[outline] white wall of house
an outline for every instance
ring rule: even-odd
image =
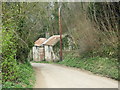
[[[36,52],[37,52],[37,48],[35,46],[31,49],[33,49],[33,61],[37,61],[37,57]]]
[[[45,45],[43,49],[43,47],[37,47],[35,46],[31,49],[33,49],[33,61],[41,61],[45,59],[47,61],[55,61],[59,59],[55,54],[53,50],[53,46],[47,45]]]
[[[56,55],[55,55],[53,51],[53,47],[49,45],[45,45],[45,60],[48,61],[54,61],[58,59]]]
[[[45,59],[46,61],[50,61],[51,59],[51,47],[47,45],[47,47],[45,44]]]
[[[42,61],[44,59],[43,48],[44,47],[38,47],[34,46],[33,49],[33,61]],[[42,54],[42,55],[41,56],[41,54]]]

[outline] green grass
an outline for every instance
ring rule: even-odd
[[[34,84],[35,80],[35,77],[33,69],[31,65],[27,63],[28,64],[19,64],[19,73],[18,71],[19,76],[18,80],[14,81],[16,82],[8,81],[3,84],[3,89],[8,88],[32,88]]]
[[[95,74],[97,74],[108,77],[114,79],[119,80],[120,80],[120,79],[118,79],[118,66],[119,64],[117,60],[116,59],[112,59],[99,57],[83,58],[77,57],[72,57],[72,55],[67,55],[63,61],[62,62],[58,62],[58,64],[62,64],[67,66],[79,68],[90,71]]]

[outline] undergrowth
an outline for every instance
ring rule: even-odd
[[[12,82],[13,81],[8,81],[4,82],[2,87],[3,89],[8,88],[32,88],[33,85],[35,80],[34,73],[34,72],[31,65],[27,63],[28,64],[19,64],[19,65],[18,79],[17,80]]]

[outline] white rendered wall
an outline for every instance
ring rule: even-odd
[[[46,44],[45,49],[45,60],[48,61],[55,61],[57,58],[54,53],[53,51],[53,47],[51,46],[47,46]]]

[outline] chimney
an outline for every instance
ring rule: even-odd
[[[47,40],[50,36],[49,32],[46,32],[46,38]]]

